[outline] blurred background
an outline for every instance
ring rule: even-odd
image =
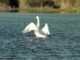
[[[80,0],[0,0],[0,12],[36,12],[40,13],[38,12],[45,13],[80,13],[80,7],[79,3],[80,5]]]

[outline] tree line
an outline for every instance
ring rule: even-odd
[[[80,5],[80,0],[26,0],[26,3],[24,2],[26,4],[29,6],[34,7],[42,7],[47,6],[56,7],[60,7],[62,9],[67,9],[76,8],[80,8],[79,3]],[[23,1],[25,0],[21,0]]]

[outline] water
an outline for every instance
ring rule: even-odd
[[[0,13],[0,59],[5,60],[80,60],[80,15],[70,14],[71,15],[67,14],[50,14],[44,13],[46,14],[38,13]],[[27,25],[31,22],[37,23],[36,22],[35,16],[37,15],[40,16],[41,27],[43,27],[46,21],[48,23],[51,34],[52,35],[48,37],[50,38],[43,39],[39,38],[35,38],[34,34],[32,33],[28,33],[25,35],[22,34],[22,31],[26,25]]]

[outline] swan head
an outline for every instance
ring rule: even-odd
[[[36,16],[36,19],[39,20],[39,16]]]

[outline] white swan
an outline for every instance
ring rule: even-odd
[[[50,35],[49,28],[48,29],[48,24],[46,22],[45,25],[42,29],[40,29],[40,25],[39,16],[36,16],[37,22],[37,24],[32,23],[32,21],[29,25],[28,24],[22,32],[24,33],[29,32],[33,30],[35,35],[36,35],[36,37],[42,38],[46,38],[48,34],[49,35]]]

